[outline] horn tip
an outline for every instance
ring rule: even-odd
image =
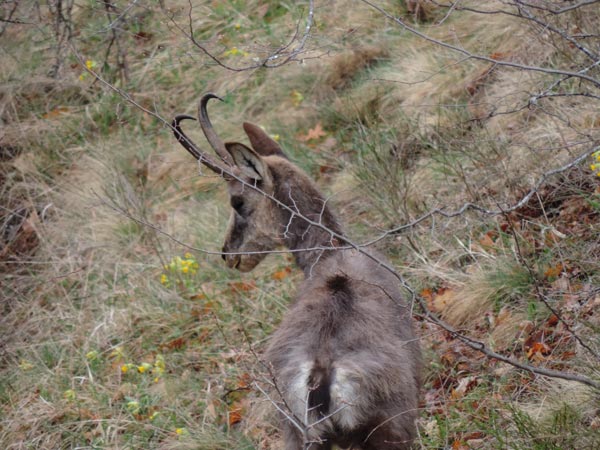
[[[207,102],[210,99],[217,99],[223,102],[224,102],[224,99],[215,94],[211,92],[210,92],[203,95],[202,100],[203,102]]]
[[[172,122],[173,126],[175,126],[179,124],[182,120],[187,120],[185,119],[192,120],[198,120],[193,116],[185,114],[180,114],[175,116]]]

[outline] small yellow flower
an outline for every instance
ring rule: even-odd
[[[18,366],[21,370],[26,371],[33,369],[34,365],[30,362],[26,360],[22,359],[19,364],[19,366]]]
[[[116,359],[120,359],[124,357],[124,355],[122,347],[118,346],[116,347],[115,347],[109,355],[111,357]]]
[[[96,63],[92,60],[86,60],[85,65],[88,70],[91,70],[96,67]]]
[[[237,23],[234,25],[234,27],[237,31],[238,30],[241,28],[241,24]]]
[[[64,391],[63,395],[66,400],[70,401],[74,401],[76,398],[76,393],[74,390],[70,389]]]
[[[161,284],[166,285],[168,282],[169,281],[167,276],[166,274],[162,274],[160,280]]]
[[[82,81],[86,78],[87,73],[82,73],[81,75],[80,73],[79,80]]]
[[[291,94],[290,95],[292,100],[292,104],[296,107],[297,107],[303,102],[304,98],[303,94],[297,91],[298,90],[293,90]]]
[[[248,53],[242,50],[240,50],[236,47],[235,46],[230,49],[224,52],[223,55],[224,56],[235,56],[239,55],[244,56],[248,56]]]
[[[600,166],[595,165],[597,164],[592,164],[591,163],[590,168],[592,171],[596,171],[597,168],[600,167]]]
[[[88,360],[90,361],[94,361],[98,359],[99,358],[99,354],[98,351],[94,350],[93,350],[91,351],[90,351],[85,355]]]
[[[140,410],[140,405],[138,401],[134,400],[127,402],[126,406],[128,410],[129,411],[133,414],[138,414]]]
[[[153,367],[152,366],[152,365],[148,363],[142,363],[141,365],[137,366],[137,369],[139,373],[144,373]]]
[[[187,252],[184,255],[184,257],[187,259],[192,259],[193,257],[193,255],[191,253]]]
[[[157,355],[155,361],[153,369],[152,368],[152,373],[156,376],[154,380],[156,382],[158,382],[159,378],[164,372],[166,367],[164,359],[165,358],[161,355]]]
[[[128,372],[130,370],[136,368],[136,367],[134,364],[128,363],[126,364],[121,365],[121,372],[124,374]]]
[[[278,134],[274,134],[274,135],[269,136],[278,143],[280,139],[280,135]]]
[[[181,270],[183,273],[187,273],[189,272],[189,268],[186,264],[186,266],[183,266]]]
[[[187,434],[187,430],[184,428],[176,428],[175,433],[179,436],[183,436]]]

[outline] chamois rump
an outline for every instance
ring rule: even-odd
[[[269,251],[284,246],[293,252],[296,264],[304,271],[305,278],[281,323],[270,339],[265,358],[270,367],[283,398],[279,406],[286,450],[329,450],[334,444],[342,448],[389,450],[409,449],[415,436],[415,422],[418,412],[420,349],[412,328],[410,310],[402,297],[397,279],[368,255],[374,255],[381,261],[383,257],[372,252],[367,255],[344,244],[342,228],[325,199],[308,176],[288,159],[277,142],[272,139],[258,126],[248,123],[242,124],[252,148],[240,143],[224,143],[213,129],[206,108],[209,99],[219,97],[209,93],[201,98],[198,108],[198,119],[207,140],[218,155],[218,159],[200,150],[182,131],[180,122],[193,116],[177,115],[173,122],[174,133],[179,142],[199,161],[226,180],[232,209],[223,249],[223,257],[228,267],[247,272],[257,266]]]

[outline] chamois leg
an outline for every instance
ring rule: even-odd
[[[330,442],[316,442],[304,443],[302,438],[300,434],[296,428],[290,423],[286,422],[283,426],[284,437],[285,445],[285,450],[331,450],[332,446]]]
[[[363,450],[409,450],[414,437],[410,430],[399,424],[392,421],[379,426],[380,427],[375,426],[365,436],[365,437],[359,447]]]
[[[292,424],[287,421],[287,419],[283,419],[283,432],[285,444],[285,450],[303,450],[303,446],[302,439],[298,431]]]

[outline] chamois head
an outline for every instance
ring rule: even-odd
[[[229,267],[245,272],[252,270],[266,256],[267,252],[283,244],[283,232],[280,225],[287,215],[268,196],[274,197],[275,193],[274,177],[270,166],[287,159],[280,146],[259,127],[250,123],[244,123],[243,127],[250,141],[252,149],[241,143],[233,142],[223,143],[214,130],[206,110],[207,101],[218,96],[208,93],[201,98],[198,109],[198,120],[208,141],[219,157],[219,161],[199,149],[182,131],[179,124],[182,119],[196,119],[187,115],[177,115],[172,124],[176,138],[195,158],[227,181],[232,210],[223,248],[223,258]]]

